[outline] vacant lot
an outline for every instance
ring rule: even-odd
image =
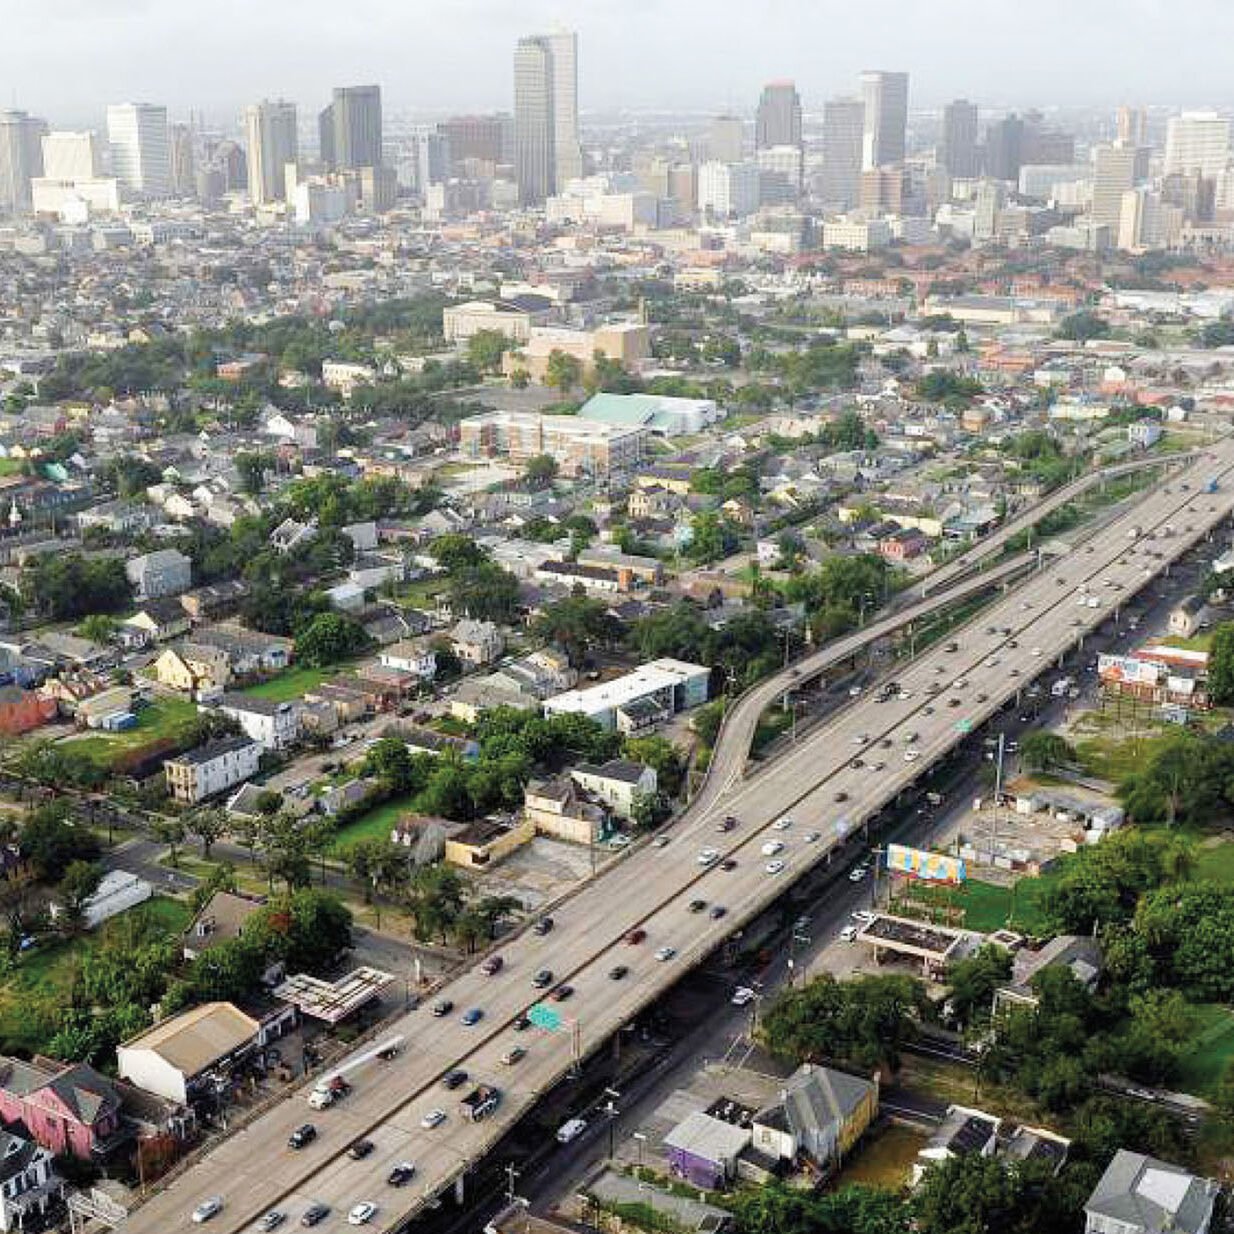
[[[248,696],[278,702],[290,701],[299,697],[341,671],[336,667],[322,669],[306,667],[297,667],[286,671],[269,680],[242,691]]]
[[[389,838],[394,825],[401,816],[411,811],[411,798],[399,797],[379,805],[348,824],[341,829],[330,846],[329,855],[338,858],[345,857],[347,850],[358,841],[375,837]]]
[[[919,1151],[927,1143],[928,1137],[922,1130],[892,1123],[868,1132],[866,1138],[849,1159],[835,1181],[837,1187],[857,1184],[898,1191],[908,1183],[912,1165]]]
[[[67,738],[62,744],[73,753],[89,760],[100,766],[110,768],[118,758],[164,739],[178,740],[184,736],[192,726],[197,714],[197,706],[188,700],[160,697],[137,712],[137,725],[130,730],[114,733],[92,733],[86,736]]]

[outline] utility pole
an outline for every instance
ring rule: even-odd
[[[1005,749],[1005,732],[999,732],[996,760],[996,773],[994,795],[994,808],[989,836],[988,855],[992,866],[994,861],[994,851],[997,834],[1001,804],[1003,777],[1003,764]]]
[[[513,1162],[508,1162],[505,1168],[507,1179],[506,1199],[508,1204],[513,1205],[516,1199],[516,1180],[521,1176]]]
[[[608,1116],[608,1161],[613,1161],[615,1149],[615,1125],[620,1112],[614,1101],[622,1095],[616,1089],[607,1088],[603,1091],[608,1099],[603,1109],[604,1113]]]

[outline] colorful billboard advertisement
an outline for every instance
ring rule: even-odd
[[[887,867],[889,871],[928,881],[959,883],[966,879],[966,866],[964,861],[958,858],[897,844],[888,844],[887,849]]]
[[[1147,685],[1156,685],[1161,675],[1162,667],[1155,663],[1138,660],[1130,657],[1103,654],[1098,657],[1098,671],[1102,680]]]

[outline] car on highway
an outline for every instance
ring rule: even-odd
[[[391,1043],[377,1051],[376,1057],[382,1061],[390,1061],[397,1057],[400,1051],[400,1045],[396,1043]]]
[[[688,906],[688,910],[692,913],[700,913],[706,909],[707,905],[707,901],[703,899],[693,899]]]
[[[732,858],[728,858],[720,863],[720,867],[721,871],[730,872],[738,867],[738,862]]]
[[[805,833],[802,837],[803,843],[810,844],[817,842],[821,838],[819,832],[815,831],[810,831]]]
[[[442,999],[433,1004],[431,1008],[431,1013],[434,1017],[441,1018],[449,1014],[453,1009],[454,1005],[451,999]]]
[[[610,969],[608,975],[611,980],[619,981],[625,978],[629,971],[628,966],[620,964]]]
[[[884,761],[878,761],[870,765],[870,771],[873,773],[877,773],[882,771],[885,769],[886,765]]]
[[[775,860],[767,863],[765,867],[765,872],[771,875],[776,875],[785,869],[785,863],[780,860]]]
[[[286,1220],[286,1214],[279,1209],[271,1209],[264,1214],[255,1227],[261,1234],[268,1234],[283,1224]]]
[[[578,1138],[588,1128],[586,1120],[579,1118],[572,1118],[565,1123],[557,1130],[556,1139],[561,1144],[567,1144]]]
[[[288,1146],[293,1149],[303,1149],[317,1137],[317,1128],[311,1123],[304,1123],[294,1129],[288,1139]]]
[[[537,920],[532,927],[532,932],[539,936],[545,936],[553,930],[555,924],[554,919],[550,916],[546,916]]]
[[[920,755],[920,751],[910,748],[905,750],[903,757],[904,761],[908,763],[916,762]]]
[[[846,925],[839,931],[839,940],[845,942],[855,942],[858,935],[858,928],[853,925]]]
[[[414,1177],[416,1170],[415,1164],[404,1161],[397,1164],[392,1168],[387,1177],[387,1183],[392,1186],[399,1187],[403,1186]]]
[[[700,851],[697,860],[698,864],[705,867],[708,867],[714,864],[720,859],[720,855],[718,851],[712,848],[706,848]]]
[[[839,804],[847,801],[849,796],[847,792],[843,790],[835,792],[834,798],[835,802]]]
[[[851,915],[853,920],[860,925],[865,925],[875,920],[876,914],[870,910],[856,910]]]
[[[552,991],[550,997],[557,1002],[563,1002],[568,1000],[574,993],[574,986],[567,984],[562,984]]]
[[[761,851],[764,856],[774,856],[784,850],[784,844],[777,840],[770,840],[762,845]]]
[[[503,1065],[510,1066],[514,1065],[527,1055],[527,1050],[521,1046],[514,1046],[505,1052],[501,1057],[501,1061]]]
[[[538,989],[544,989],[551,985],[554,979],[553,971],[546,968],[540,970],[533,976],[531,984]]]
[[[468,1072],[462,1069],[453,1069],[444,1076],[442,1082],[443,1087],[452,1091],[457,1089],[467,1082],[469,1077]]]
[[[1031,655],[1036,658],[1041,657],[1043,653],[1041,647],[1033,647],[1031,650]]]
[[[420,1124],[423,1129],[430,1130],[434,1129],[446,1122],[447,1117],[444,1111],[439,1108],[434,1108],[424,1115]]]
[[[635,928],[626,934],[624,940],[628,945],[637,945],[642,943],[647,937],[646,930],[641,928]]]
[[[221,1212],[224,1206],[222,1197],[214,1196],[202,1201],[193,1211],[191,1217],[192,1223],[201,1224],[209,1221]]]
[[[662,835],[656,837],[652,842],[652,847],[659,848],[667,847],[670,842],[670,837]]]
[[[469,1008],[460,1018],[460,1023],[464,1026],[470,1027],[476,1025],[483,1018],[484,1012],[478,1008]]]
[[[302,1227],[310,1228],[316,1226],[328,1216],[331,1210],[328,1205],[318,1202],[312,1202],[299,1219]]]
[[[497,954],[486,959],[481,966],[480,971],[487,976],[493,976],[500,972],[504,965],[504,958]]]
[[[531,1027],[531,1021],[525,1014],[517,1017],[513,1022],[512,1026],[515,1031],[520,1032],[525,1031]]]
[[[752,989],[748,987],[738,987],[734,992],[730,999],[731,1005],[738,1007],[743,1007],[756,998],[756,992]]]
[[[730,815],[721,820],[717,825],[717,831],[724,833],[733,831],[738,823],[737,818]]]
[[[854,867],[850,872],[848,876],[849,880],[854,883],[863,881],[867,876],[869,872],[869,868],[864,862]]]
[[[368,1224],[377,1211],[377,1207],[373,1202],[363,1201],[354,1205],[349,1212],[347,1220],[349,1225],[360,1226]]]
[[[718,920],[727,915],[727,908],[722,905],[713,905],[709,911],[709,917],[713,920]]]
[[[783,816],[772,824],[772,829],[778,831],[784,831],[790,829],[793,825],[793,819],[789,816]]]
[[[347,1155],[353,1160],[362,1160],[371,1154],[374,1150],[374,1144],[369,1139],[360,1139],[353,1142],[347,1150]]]
[[[665,946],[658,949],[655,953],[656,960],[660,962],[666,962],[674,958],[677,953],[675,948],[670,946]]]

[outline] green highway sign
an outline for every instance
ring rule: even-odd
[[[528,1018],[532,1024],[546,1030],[555,1032],[560,1030],[562,1026],[562,1018],[560,1013],[555,1009],[543,1004],[536,1004],[528,1011]]]

